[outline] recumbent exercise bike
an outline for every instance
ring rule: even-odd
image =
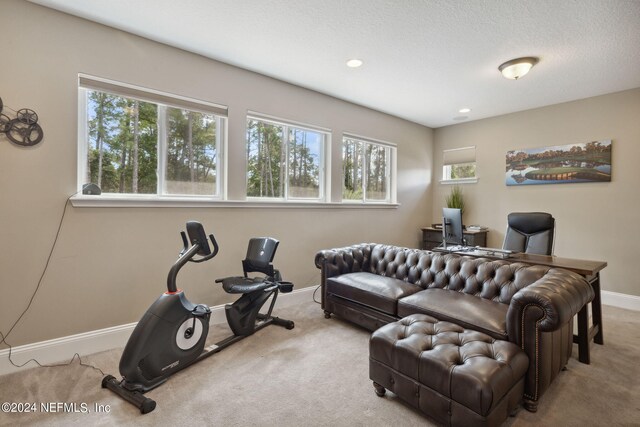
[[[227,293],[242,294],[233,304],[225,306],[226,319],[234,335],[205,348],[211,311],[207,305],[190,303],[181,289],[177,289],[176,280],[179,271],[188,262],[202,262],[210,260],[217,255],[219,247],[213,234],[209,235],[213,248],[212,252],[203,226],[199,222],[191,221],[186,224],[188,236],[181,232],[184,247],[169,273],[167,281],[167,290],[150,307],[136,326],[126,345],[120,360],[119,370],[123,378],[119,381],[111,375],[104,376],[101,387],[107,388],[134,405],[144,414],[155,410],[156,402],[142,394],[165,382],[173,374],[216,353],[261,329],[272,324],[290,329],[294,329],[294,322],[276,317],[271,314],[279,292],[292,292],[293,283],[282,281],[282,277],[272,264],[279,242],[272,238],[252,238],[249,242],[246,259],[242,261],[244,276],[216,279]],[[266,314],[260,313],[261,307],[273,296]],[[248,278],[250,272],[264,273],[265,278]]]

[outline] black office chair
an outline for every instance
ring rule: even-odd
[[[512,213],[508,215],[508,226],[503,245],[503,249],[519,252],[534,254],[548,255],[552,255],[553,251],[555,224],[555,220],[551,214],[540,212],[530,212],[528,213]]]

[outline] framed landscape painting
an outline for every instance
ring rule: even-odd
[[[569,183],[594,182],[611,182],[611,140],[602,140],[578,144],[508,151],[506,155],[506,186]]]

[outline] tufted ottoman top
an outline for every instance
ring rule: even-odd
[[[489,413],[493,408],[525,374],[529,364],[527,355],[517,346],[510,342],[498,340],[480,332],[463,328],[453,323],[441,321],[423,314],[415,314],[384,326],[373,333],[370,342],[370,358],[375,360],[482,415]]]

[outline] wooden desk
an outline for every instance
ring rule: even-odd
[[[590,364],[590,353],[589,344],[591,340],[600,345],[604,345],[601,304],[600,271],[606,267],[608,263],[601,261],[592,261],[533,254],[517,253],[511,254],[508,259],[497,256],[487,256],[484,252],[478,251],[467,251],[456,254],[504,260],[510,262],[520,262],[530,264],[542,265],[569,270],[581,275],[592,285],[595,295],[591,304],[593,325],[589,327],[588,316],[588,306],[586,305],[580,310],[577,316],[578,320],[578,328],[577,335],[574,334],[573,342],[578,344],[579,356],[579,361],[586,364]],[[433,251],[443,251],[436,248]]]

